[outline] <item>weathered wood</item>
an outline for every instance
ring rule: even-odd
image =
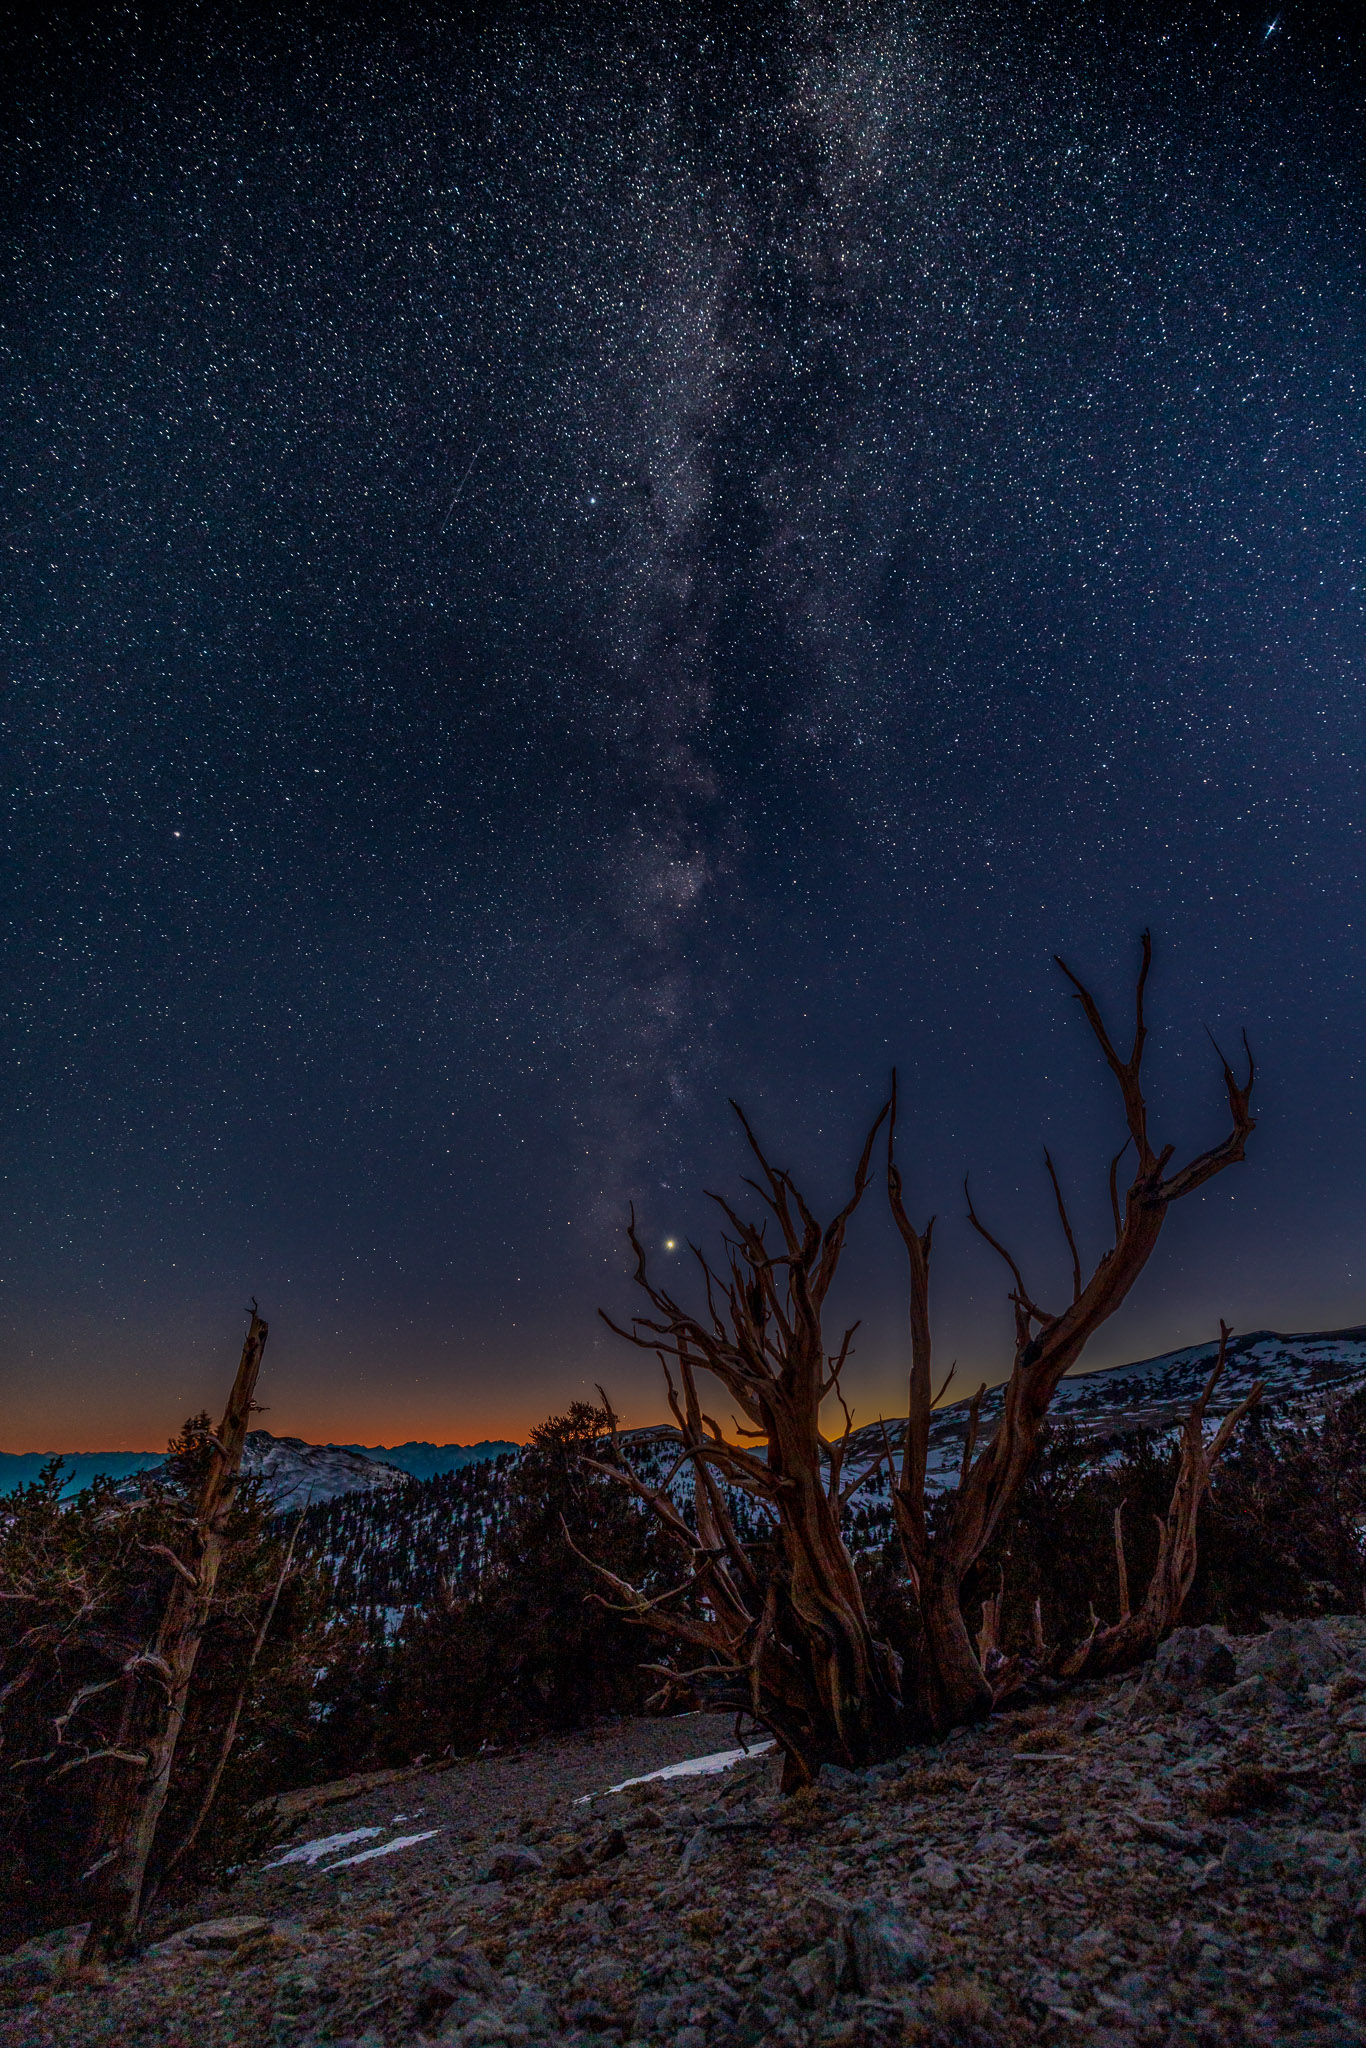
[[[127,1947],[136,1936],[152,1850],[171,1785],[177,1747],[186,1717],[197,1658],[213,1606],[268,1327],[253,1305],[248,1331],[220,1429],[210,1441],[211,1457],[196,1506],[192,1532],[192,1557],[178,1562],[151,1657],[161,1670],[152,1669],[159,1696],[140,1733],[147,1761],[129,1796],[117,1804],[103,1862],[109,1870],[91,1928],[91,1949]]]
[[[1119,1056],[1092,994],[1060,959],[1057,963],[1070,983],[1120,1093],[1136,1167],[1121,1211],[1113,1161],[1109,1172],[1116,1238],[1084,1283],[1074,1237],[1051,1159],[1047,1167],[1073,1266],[1073,1301],[1059,1314],[1038,1305],[1011,1254],[985,1227],[968,1196],[968,1219],[1010,1268],[1016,1355],[997,1426],[981,1452],[965,1454],[959,1485],[942,1505],[932,1532],[924,1498],[922,1445],[928,1443],[930,1370],[929,1279],[930,1229],[918,1235],[907,1218],[900,1172],[895,1160],[895,1115],[887,1128],[888,1203],[906,1249],[910,1282],[910,1418],[900,1483],[892,1495],[898,1530],[918,1588],[923,1637],[911,1706],[920,1730],[932,1735],[989,1713],[994,1696],[960,1609],[962,1584],[1014,1502],[1037,1454],[1039,1437],[1058,1386],[1098,1330],[1117,1311],[1153,1254],[1170,1206],[1242,1158],[1254,1124],[1248,1108],[1256,1070],[1249,1054],[1246,1080],[1240,1082],[1220,1053],[1231,1126],[1226,1138],[1170,1173],[1173,1146],[1153,1147],[1141,1071],[1147,1031],[1143,1007],[1152,954],[1150,934],[1144,933],[1136,991],[1134,1034],[1128,1057]]]
[[[652,1312],[617,1332],[660,1356],[681,1441],[679,1462],[693,1465],[697,1530],[689,1529],[664,1485],[651,1489],[630,1473],[616,1448],[596,1466],[632,1487],[685,1554],[689,1570],[681,1585],[651,1599],[613,1577],[622,1610],[649,1628],[701,1649],[707,1661],[687,1677],[708,1702],[753,1713],[783,1747],[788,1786],[807,1782],[824,1760],[859,1766],[893,1753],[905,1742],[897,1657],[872,1634],[857,1573],[841,1534],[841,1511],[854,1487],[841,1487],[842,1440],[822,1435],[820,1406],[838,1392],[853,1330],[833,1353],[827,1348],[821,1314],[843,1250],[847,1225],[867,1189],[873,1144],[887,1113],[882,1109],[867,1136],[848,1203],[823,1229],[786,1171],[774,1168],[740,1115],[760,1176],[753,1183],[778,1243],[717,1198],[732,1234],[723,1271],[697,1253],[708,1310],[696,1316],[651,1279],[633,1218],[630,1231],[638,1281]],[[703,1409],[697,1380],[702,1371],[719,1383],[740,1410],[749,1435],[765,1441],[763,1457],[727,1441]],[[725,1501],[727,1485],[747,1493],[771,1515],[776,1539],[763,1559],[737,1536]],[[679,1613],[678,1598],[695,1593],[700,1611]]]
[[[1263,1385],[1258,1381],[1225,1417],[1208,1445],[1203,1432],[1209,1401],[1224,1370],[1230,1327],[1221,1320],[1218,1353],[1204,1388],[1184,1421],[1179,1465],[1168,1510],[1160,1526],[1158,1556],[1143,1603],[1137,1611],[1130,1612],[1126,1577],[1122,1587],[1120,1618],[1113,1626],[1095,1629],[1082,1645],[1057,1660],[1060,1675],[1072,1679],[1101,1677],[1129,1668],[1147,1658],[1178,1621],[1197,1568],[1197,1519],[1214,1470],[1240,1422],[1262,1397]]]
[[[1241,1082],[1220,1054],[1232,1127],[1225,1139],[1170,1172],[1174,1147],[1151,1144],[1142,1080],[1151,938],[1144,933],[1129,1054],[1118,1054],[1090,991],[1059,961],[1119,1090],[1136,1168],[1121,1207],[1117,1157],[1107,1173],[1116,1238],[1087,1279],[1053,1159],[1045,1163],[1071,1264],[1072,1300],[1060,1314],[1039,1306],[1010,1252],[987,1230],[968,1196],[968,1218],[1009,1266],[1016,1352],[999,1419],[985,1445],[979,1445],[981,1392],[972,1401],[957,1487],[930,1514],[925,1485],[934,1395],[929,1283],[934,1219],[920,1231],[910,1222],[896,1150],[898,1087],[868,1134],[849,1203],[823,1231],[787,1173],[773,1168],[745,1123],[760,1177],[750,1183],[767,1211],[762,1229],[719,1202],[732,1234],[723,1271],[697,1253],[706,1307],[696,1315],[651,1280],[632,1219],[636,1277],[653,1311],[618,1333],[660,1355],[681,1440],[678,1464],[691,1463],[696,1479],[696,1531],[690,1529],[664,1485],[651,1489],[628,1471],[616,1448],[598,1466],[626,1482],[667,1528],[689,1561],[681,1584],[651,1598],[613,1579],[623,1612],[707,1656],[687,1680],[717,1704],[749,1708],[773,1733],[786,1753],[789,1782],[803,1782],[823,1760],[866,1764],[912,1736],[933,1737],[985,1715],[1020,1661],[999,1656],[999,1606],[988,1606],[975,1644],[962,1611],[963,1585],[1021,1491],[1057,1389],[1092,1337],[1119,1308],[1155,1250],[1169,1207],[1245,1155],[1254,1067]],[[886,1196],[908,1260],[910,1353],[908,1421],[891,1502],[920,1629],[903,1662],[891,1646],[874,1640],[856,1573],[840,1533],[842,1446],[820,1434],[820,1403],[838,1392],[852,1331],[830,1357],[820,1320],[850,1220],[867,1187],[872,1145],[886,1121]],[[1175,1613],[1192,1558],[1200,1468],[1193,1464],[1173,1511],[1158,1576],[1143,1609],[1122,1623],[1135,1641],[1156,1615]],[[727,1485],[765,1504],[776,1529],[776,1564],[738,1540],[726,1508]],[[764,1458],[724,1438],[699,1403],[697,1374],[717,1380],[741,1412],[735,1433],[765,1440]],[[1042,1619],[1035,1615],[1036,1652],[1042,1652]],[[692,1611],[678,1611],[683,1595],[697,1596]],[[894,1464],[886,1432],[881,1457]]]
[[[302,1523],[296,1520],[274,1585],[262,1615],[242,1677],[241,1683],[222,1736],[216,1761],[191,1824],[178,1846],[164,1864],[163,1875],[174,1869],[193,1848],[214,1805],[233,1748],[255,1668],[268,1636],[281,1595],[290,1575],[295,1547]]]

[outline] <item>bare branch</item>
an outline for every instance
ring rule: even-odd
[[[121,1682],[120,1677],[100,1682],[88,1684],[79,1689],[53,1724],[59,1746],[65,1743],[67,1727],[86,1701],[111,1689]]]
[[[972,1463],[978,1437],[981,1402],[987,1390],[984,1382],[971,1398],[960,1471],[960,1487],[965,1485],[972,1468]]]
[[[197,1575],[166,1545],[161,1543],[146,1544],[139,1541],[138,1548],[150,1555],[159,1555],[169,1562],[185,1582],[193,1589],[197,1590],[199,1583]]]
[[[1123,1226],[1118,1195],[1117,1178],[1119,1164],[1132,1140],[1127,1138],[1125,1144],[1110,1160],[1108,1179],[1110,1201],[1116,1246],[1122,1235]]]
[[[1046,1165],[1053,1188],[1058,1213],[1071,1256],[1073,1272],[1073,1301],[1077,1302],[1082,1292],[1081,1265],[1077,1246],[1066,1208],[1055,1166],[1050,1153],[1045,1149]]]
[[[1128,1618],[1131,1612],[1129,1585],[1123,1534],[1122,1516],[1125,1503],[1121,1501],[1114,1510],[1113,1526],[1119,1593],[1119,1611],[1121,1620]]]
[[[973,1205],[968,1181],[965,1177],[964,1193],[968,1203],[968,1221],[1010,1268],[1015,1282],[1015,1289],[1012,1298],[1027,1318],[1040,1323],[1050,1323],[1058,1320],[1036,1305],[1028,1291],[1017,1263],[1006,1248],[982,1223]]]
[[[838,1505],[842,1507],[869,1483],[886,1460],[891,1461],[890,1445],[883,1450],[878,1451],[869,1464],[858,1476],[848,1482],[838,1496]]]
[[[1140,1173],[1150,1168],[1153,1157],[1147,1134],[1147,1112],[1139,1081],[1146,1035],[1144,996],[1152,958],[1151,933],[1145,929],[1141,939],[1141,963],[1136,985],[1134,1039],[1128,1059],[1122,1060],[1114,1046],[1097,1005],[1089,990],[1060,956],[1055,956],[1056,963],[1071,984],[1104,1057],[1120,1087],[1128,1128],[1138,1156]]]
[[[58,1779],[87,1765],[103,1761],[115,1761],[143,1767],[151,1763],[148,1751],[130,1751],[114,1746],[83,1754],[59,1767],[53,1776]]]

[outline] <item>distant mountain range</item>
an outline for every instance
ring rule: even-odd
[[[516,1443],[489,1440],[469,1447],[414,1441],[395,1447],[318,1445],[257,1430],[248,1436],[245,1469],[261,1476],[280,1510],[332,1500],[347,1492],[382,1490],[517,1451]],[[1366,1324],[1335,1331],[1291,1334],[1260,1330],[1231,1340],[1223,1379],[1211,1404],[1211,1417],[1227,1412],[1259,1378],[1265,1383],[1267,1410],[1282,1415],[1313,1415],[1328,1402],[1366,1387]],[[1118,1441],[1143,1429],[1164,1430],[1179,1421],[1203,1386],[1217,1347],[1210,1341],[1128,1365],[1076,1375],[1062,1382],[1051,1413],[1096,1441]],[[101,1473],[120,1480],[162,1463],[162,1453],[0,1453],[0,1496],[32,1481],[52,1455],[62,1455],[69,1474],[65,1491],[74,1492]],[[948,1485],[959,1467],[969,1404],[966,1396],[937,1409],[932,1425],[928,1479],[932,1487]],[[875,1455],[886,1433],[899,1447],[906,1419],[889,1418],[857,1428],[849,1445],[850,1469]],[[622,1432],[624,1442],[677,1438],[673,1424],[656,1424]],[[997,1387],[983,1399],[981,1422],[984,1432],[999,1414],[1003,1390]]]
[[[393,1450],[360,1446],[315,1446],[295,1437],[277,1438],[262,1430],[247,1435],[243,1470],[261,1478],[280,1512],[337,1498],[342,1494],[391,1488],[484,1461],[518,1449],[516,1444],[487,1442],[474,1446],[439,1446],[428,1443],[408,1443]]]
[[[414,1440],[395,1447],[369,1447],[357,1444],[329,1447],[343,1449],[397,1468],[412,1477],[423,1479],[517,1451],[521,1446],[509,1441],[485,1440],[472,1446],[444,1445]]]
[[[1366,1387],[1366,1324],[1337,1331],[1293,1334],[1259,1330],[1230,1340],[1223,1374],[1209,1406],[1210,1419],[1216,1419],[1235,1406],[1258,1380],[1263,1381],[1265,1411],[1279,1417],[1311,1417],[1328,1403]],[[1203,1389],[1218,1349],[1212,1340],[1132,1364],[1073,1375],[1061,1383],[1049,1414],[1055,1423],[1065,1423],[1095,1443],[1117,1443],[1144,1430],[1164,1431],[1179,1423]],[[961,1467],[971,1397],[969,1393],[936,1409],[931,1425],[926,1484],[936,1492],[954,1484]],[[847,1475],[870,1463],[888,1441],[899,1453],[906,1425],[905,1417],[889,1417],[863,1424],[852,1432],[845,1454]],[[677,1441],[680,1433],[671,1422],[621,1431],[622,1444],[641,1448],[653,1441]],[[1001,1411],[1005,1387],[997,1385],[983,1396],[978,1441],[984,1443]],[[678,1489],[686,1494],[692,1483],[686,1470],[678,1476]]]
[[[276,1438],[264,1430],[249,1434],[243,1468],[262,1477],[280,1509],[331,1499],[346,1492],[400,1484],[410,1478],[426,1478],[518,1450],[515,1443],[489,1440],[470,1446],[410,1442],[393,1448],[346,1445],[314,1446],[297,1437]],[[0,1453],[0,1497],[34,1481],[54,1455],[63,1459],[66,1495],[75,1493],[101,1475],[122,1481],[162,1464],[165,1453],[149,1452],[62,1452]]]

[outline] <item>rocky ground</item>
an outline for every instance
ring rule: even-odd
[[[784,1800],[772,1757],[750,1757],[722,1774],[655,1781],[610,1794],[605,1786],[734,1741],[716,1716],[628,1725],[376,1789],[292,1818],[293,1834],[173,1927],[163,1920],[141,1958],[106,1971],[81,1971],[61,1936],[0,1961],[0,2048],[76,2048],[112,2042],[171,2048],[538,2048],[647,2048],[878,2048],[1038,2042],[1125,2048],[1168,2043],[1358,2045],[1366,2036],[1366,1619],[1290,1624],[1249,1640],[1184,1630],[1140,1679],[1086,1688],[864,1774],[827,1773],[815,1790]]]

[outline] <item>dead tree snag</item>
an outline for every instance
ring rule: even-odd
[[[103,1863],[109,1871],[92,1927],[91,1948],[127,1946],[137,1934],[150,1857],[170,1787],[177,1746],[186,1715],[199,1648],[212,1610],[268,1326],[252,1307],[248,1332],[220,1429],[209,1440],[211,1455],[193,1516],[189,1559],[166,1554],[175,1568],[154,1646],[137,1660],[136,1687],[124,1719],[137,1728],[137,1748],[130,1747],[127,1760],[142,1767],[131,1787],[105,1810]]]
[[[1086,1280],[1052,1159],[1047,1166],[1072,1263],[1073,1301],[1059,1314],[1039,1306],[1012,1255],[985,1227],[968,1197],[968,1218],[1011,1270],[1016,1354],[997,1427],[980,1451],[970,1441],[958,1487],[942,1504],[932,1530],[924,1496],[931,1402],[929,1267],[933,1223],[918,1233],[908,1218],[895,1148],[897,1102],[894,1088],[887,1140],[887,1190],[890,1209],[906,1249],[910,1283],[910,1414],[893,1504],[924,1627],[910,1708],[921,1730],[934,1734],[989,1712],[993,1694],[961,1610],[962,1584],[1014,1500],[1036,1455],[1040,1431],[1059,1384],[1097,1330],[1118,1310],[1155,1248],[1169,1208],[1242,1157],[1254,1124],[1248,1110],[1255,1070],[1249,1053],[1244,1082],[1220,1055],[1231,1124],[1226,1138],[1172,1171],[1173,1145],[1153,1146],[1141,1076],[1146,1034],[1144,999],[1151,962],[1151,936],[1145,932],[1136,989],[1134,1033],[1128,1057],[1119,1055],[1090,990],[1059,960],[1119,1091],[1129,1138],[1108,1169],[1115,1239]],[[1118,1164],[1132,1146],[1135,1168],[1122,1207],[1118,1195]]]
[[[1126,1669],[1144,1660],[1177,1623],[1197,1570],[1197,1519],[1214,1470],[1242,1419],[1259,1401],[1264,1390],[1260,1381],[1225,1415],[1211,1441],[1204,1440],[1208,1403],[1224,1370],[1230,1327],[1221,1320],[1217,1355],[1203,1391],[1183,1423],[1180,1461],[1168,1510],[1159,1527],[1158,1557],[1143,1603],[1137,1611],[1130,1611],[1120,1515],[1115,1516],[1116,1546],[1121,1584],[1120,1618],[1112,1627],[1097,1627],[1079,1647],[1057,1659],[1058,1674],[1069,1679],[1100,1677]]]
[[[847,1329],[836,1351],[827,1351],[821,1315],[842,1254],[848,1223],[867,1189],[873,1145],[888,1112],[881,1110],[865,1142],[848,1203],[823,1229],[786,1171],[772,1167],[737,1106],[760,1175],[749,1184],[767,1212],[762,1225],[745,1220],[724,1199],[714,1196],[731,1231],[722,1271],[695,1248],[707,1309],[695,1315],[653,1281],[632,1219],[635,1277],[651,1308],[617,1333],[659,1356],[682,1443],[675,1468],[659,1488],[648,1487],[628,1469],[616,1448],[596,1465],[629,1485],[670,1532],[687,1562],[681,1585],[652,1599],[616,1578],[612,1582],[623,1608],[646,1626],[702,1650],[706,1661],[688,1678],[708,1700],[752,1713],[783,1746],[788,1785],[805,1783],[824,1760],[859,1766],[895,1752],[905,1742],[897,1656],[872,1635],[857,1574],[841,1535],[841,1510],[880,1463],[843,1482],[843,1441],[821,1433],[821,1404],[839,1389],[855,1329]],[[727,1441],[703,1408],[697,1377],[704,1372],[721,1385],[745,1418],[737,1433],[765,1440],[765,1455]],[[727,1487],[751,1497],[772,1523],[773,1539],[760,1545],[742,1542],[727,1504]],[[683,1465],[692,1466],[696,1529],[690,1529],[669,1488]]]

